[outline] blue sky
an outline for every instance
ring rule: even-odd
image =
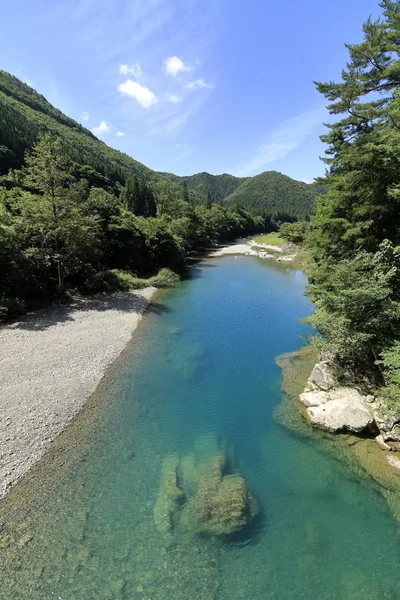
[[[2,5],[2,34],[0,38],[1,68],[19,77],[34,87],[56,106],[95,132],[101,139],[154,169],[187,175],[202,171],[249,176],[268,170],[277,170],[301,180],[310,181],[325,171],[319,159],[325,149],[318,136],[324,132],[323,122],[330,121],[324,107],[325,99],[316,92],[313,80],[338,80],[347,58],[344,42],[355,43],[361,40],[362,22],[370,15],[379,16],[378,0],[310,0],[281,2],[266,0],[13,0]]]

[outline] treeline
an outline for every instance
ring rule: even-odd
[[[337,116],[323,139],[328,146],[325,161],[328,166],[328,193],[318,199],[316,216],[312,220],[306,241],[313,256],[308,293],[316,308],[314,315],[308,319],[321,336],[318,341],[321,348],[335,356],[338,364],[348,373],[352,373],[373,385],[378,385],[391,402],[400,402],[400,106],[400,68],[399,51],[400,29],[400,2],[383,0],[380,5],[384,13],[379,21],[368,20],[364,25],[364,38],[361,44],[347,46],[350,57],[340,83],[317,83],[318,90],[328,99],[330,113]]]
[[[253,177],[236,177],[228,174],[214,175],[205,172],[190,176],[180,177],[167,173],[162,173],[175,183],[185,183],[200,199],[208,192],[213,203],[219,203],[226,206],[233,206],[240,205],[253,214],[268,216],[274,221],[285,220],[290,221],[307,218],[315,212],[315,198],[326,191],[324,186],[297,181],[281,173],[274,171],[267,171]]]
[[[0,316],[5,317],[15,315],[41,303],[72,292],[89,293],[123,287],[134,277],[153,277],[160,269],[167,268],[180,273],[185,269],[185,258],[191,251],[204,249],[218,242],[264,230],[264,220],[251,215],[242,209],[232,209],[210,204],[209,195],[205,196],[203,205],[193,205],[185,185],[177,192],[168,180],[152,186],[133,175],[126,178],[126,185],[96,187],[92,168],[87,171],[74,163],[64,151],[61,139],[46,133],[26,156],[24,169],[10,171],[0,179]]]

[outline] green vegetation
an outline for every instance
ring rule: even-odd
[[[158,287],[173,285],[178,278],[172,271],[180,273],[185,269],[185,259],[188,253],[206,248],[218,242],[263,230],[263,219],[254,217],[242,209],[231,209],[213,205],[209,208],[203,205],[194,206],[185,187],[173,188],[169,181],[155,188],[135,175],[128,175],[125,187],[115,181],[104,188],[94,184],[65,151],[62,139],[46,132],[25,156],[24,167],[19,170],[10,170],[0,181],[0,262],[2,270],[0,285],[0,317],[5,318],[22,313],[27,309],[75,293],[92,293],[104,290],[123,290],[151,285]]]
[[[287,221],[308,218],[314,211],[316,197],[326,190],[323,186],[308,184],[294,180],[287,176],[275,171],[268,171],[254,177],[246,179],[233,193],[223,199],[223,204],[228,206],[241,205],[257,214],[272,214],[275,221]]]
[[[337,116],[323,139],[328,145],[326,162],[329,170],[326,182],[330,191],[318,199],[316,216],[312,220],[307,240],[312,256],[308,293],[316,306],[315,314],[307,320],[322,334],[318,339],[319,346],[333,354],[341,365],[377,385],[393,399],[400,399],[400,351],[400,249],[399,245],[400,185],[400,66],[398,41],[400,37],[400,3],[388,0],[382,0],[383,17],[377,21],[368,20],[364,25],[364,39],[362,43],[348,46],[350,57],[340,83],[317,83],[318,90],[328,99],[330,113]]]
[[[180,177],[170,173],[161,173],[164,175],[170,180],[179,184],[186,183],[189,189],[198,192],[201,197],[206,197],[209,192],[210,198],[213,203],[221,203],[224,199],[235,191],[248,178],[239,178],[228,174],[224,174],[215,176],[205,172],[196,175]]]
[[[162,173],[171,181],[182,185],[183,183],[196,194],[195,201],[201,201],[209,194],[212,202],[228,206],[241,206],[252,213],[269,217],[267,223],[270,229],[275,229],[280,222],[308,218],[314,211],[316,197],[325,191],[325,187],[314,184],[308,184],[294,180],[287,176],[270,170],[254,177],[240,178],[225,174],[215,176],[207,173],[200,173],[192,176],[180,177],[167,173]]]
[[[260,235],[255,237],[254,240],[257,243],[270,245],[277,246],[281,246],[285,244],[287,242],[281,237],[280,233],[276,232],[271,232],[271,233]]]

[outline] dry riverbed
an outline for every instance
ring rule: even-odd
[[[152,287],[139,291],[98,296],[92,299],[37,312],[0,329],[0,499],[43,455],[51,443],[82,408],[86,401],[94,392],[106,369],[116,358],[128,343],[155,291]]]

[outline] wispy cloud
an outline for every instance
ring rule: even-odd
[[[325,107],[319,107],[289,119],[283,123],[276,129],[269,134],[264,142],[259,146],[251,160],[235,171],[236,176],[248,176],[256,174],[263,171],[266,166],[282,158],[300,146],[305,139],[313,130],[317,126],[322,123],[326,112]]]
[[[101,121],[100,124],[92,129],[93,134],[97,136],[101,136],[110,132],[111,130],[110,124],[105,121]]]
[[[119,73],[123,75],[130,75],[130,74],[138,78],[144,77],[143,76],[143,71],[141,67],[138,63],[136,63],[130,66],[128,64],[124,64],[120,65],[119,69]]]
[[[185,88],[189,90],[206,89],[213,89],[214,85],[207,82],[206,82],[204,78],[201,78],[194,81],[185,84]]]
[[[125,135],[125,133],[121,131],[117,131],[116,136],[119,137],[124,137]]]
[[[183,72],[187,72],[192,71],[193,67],[184,63],[184,61],[177,56],[172,56],[167,58],[164,62],[164,67],[167,74],[176,77],[179,73]]]
[[[147,109],[154,105],[158,103],[158,99],[154,93],[148,88],[131,79],[127,79],[127,80],[119,85],[118,89],[122,94],[127,95],[135,99],[143,108]]]
[[[89,113],[86,110],[81,116],[82,121],[86,122],[89,121],[90,117]]]
[[[167,93],[166,96],[167,103],[168,102],[173,104],[177,104],[181,102],[182,101],[182,97],[178,95],[169,93]]]

